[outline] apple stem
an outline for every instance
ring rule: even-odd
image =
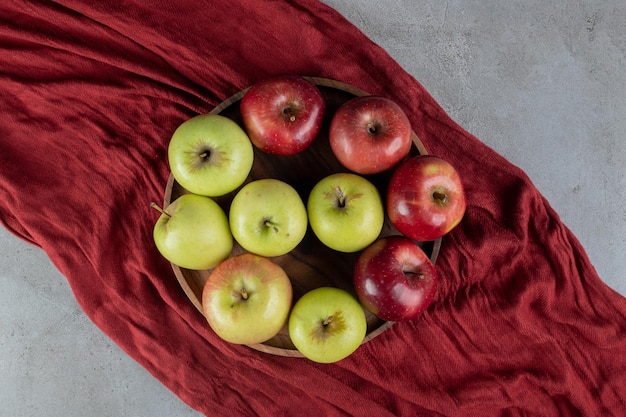
[[[337,186],[336,189],[336,193],[338,200],[338,207],[340,208],[344,208],[345,206],[345,196],[343,192],[339,186]]]
[[[248,298],[248,294],[246,289],[244,288],[243,287],[240,291],[242,299],[245,300],[249,299]]]
[[[404,270],[403,272],[405,276],[406,276],[411,279],[415,278],[420,279],[424,279],[424,274],[422,273],[416,272],[418,273],[411,271],[413,270]]]
[[[376,124],[370,122],[370,123],[367,124],[367,129],[368,133],[373,134],[375,134],[377,131],[378,130]]]
[[[284,107],[282,111],[284,116],[286,116],[289,120],[290,122],[294,122],[296,119],[295,113],[294,115],[291,107]]]
[[[160,212],[160,213],[169,217],[171,217],[171,215],[166,211],[159,206],[154,202],[151,202],[150,205],[153,208]]]
[[[434,191],[432,194],[433,199],[437,202],[441,204],[446,204],[448,200],[448,198],[447,194],[438,191]]]
[[[333,320],[334,317],[331,315],[325,319],[322,323],[323,326],[325,327],[329,325]]]
[[[273,229],[274,233],[278,233],[279,231],[278,227],[272,222],[270,222],[272,221],[268,219],[264,221],[264,226]]]

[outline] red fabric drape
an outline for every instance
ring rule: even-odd
[[[579,243],[524,174],[453,122],[422,86],[384,52],[333,10],[316,1],[199,0],[94,2],[65,0],[58,2],[3,2],[0,6],[0,220],[12,232],[43,249],[66,277],[85,313],[115,342],[192,407],[209,415],[312,416],[326,415],[421,416],[626,416],[626,301],[602,283]],[[453,162],[463,177],[470,205],[463,223],[445,238],[437,264],[442,282],[433,306],[417,321],[397,324],[342,362],[323,366],[303,359],[276,357],[220,341],[180,290],[168,263],[156,252],[151,233],[157,215],[147,203],[160,200],[168,173],[166,150],[170,135],[181,121],[210,109],[225,98],[260,79],[278,73],[294,73],[332,78],[393,99],[402,106],[429,152]]]

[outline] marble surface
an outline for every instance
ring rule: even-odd
[[[436,1],[389,0],[383,3],[375,0],[323,0],[346,17],[383,48],[414,76],[459,124],[525,171],[582,243],[604,282],[625,296],[626,246],[626,93],[626,4],[621,0],[607,0],[498,2],[494,0]],[[16,417],[29,416],[198,416],[93,326],[77,304],[65,280],[42,251],[19,240],[0,227],[0,324],[0,415]]]

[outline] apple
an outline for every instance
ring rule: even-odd
[[[353,278],[354,287],[359,300],[365,308],[380,318],[387,321],[399,321],[416,319],[431,304],[437,289],[438,281],[435,267],[422,249],[414,242],[403,236],[390,236],[378,240],[363,251],[360,255],[355,266]]]
[[[355,297],[346,291],[335,287],[319,287],[306,293],[297,301],[293,307],[288,320],[289,335],[294,345],[301,354],[312,361],[320,363],[331,363],[339,361],[349,356],[360,346],[367,332],[367,323],[364,310]]]
[[[326,103],[317,86],[307,79],[297,75],[283,75],[256,82],[242,97],[240,105],[240,110],[244,126],[253,144],[261,150],[271,154],[282,155],[291,155],[301,152],[311,144],[320,131],[324,114]]]
[[[206,319],[212,329],[220,338],[235,344],[257,344],[272,338],[286,325],[292,304],[292,288],[289,278],[283,269],[271,260],[257,255],[245,253],[227,259],[217,266],[210,274],[203,288],[202,297],[202,308]]]
[[[313,232],[322,243],[334,250],[346,253],[356,252],[368,246],[378,237],[382,229],[384,221],[384,206],[377,188],[370,181],[359,175],[351,173],[336,173],[327,176],[318,181],[312,189],[308,198],[307,207],[310,225]]]
[[[287,183],[277,179],[268,178],[252,181],[241,188],[232,200],[229,212],[229,220],[230,228],[235,239],[245,250],[262,256],[271,257],[279,256],[288,253],[298,245],[304,237],[307,231],[308,219],[305,206],[297,191]]]
[[[399,232],[413,240],[420,241],[429,241],[434,240],[446,234],[459,224],[466,210],[466,198],[460,176],[454,167],[448,162],[440,158],[430,155],[418,155],[403,162],[396,168],[389,182],[386,199],[386,208],[389,219]]]
[[[343,166],[359,174],[375,174],[392,168],[408,155],[412,145],[412,129],[410,121],[400,106],[391,100],[381,96],[363,96],[351,99],[339,107],[333,116],[329,130],[329,143],[334,154]]]
[[[160,253],[170,262],[183,268],[195,270],[203,270],[212,268],[228,257],[233,247],[233,239],[229,227],[227,216],[221,207],[209,197],[192,194],[184,194],[162,209],[154,202],[150,205],[161,213],[153,229],[153,238]]]
[[[252,145],[245,131],[236,123],[227,117],[211,114],[203,114],[191,118],[180,124],[173,134],[168,147],[168,160],[172,174],[176,181],[191,193],[213,197],[217,197],[228,193],[239,187],[247,178],[252,167],[254,153]]]

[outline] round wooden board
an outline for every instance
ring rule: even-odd
[[[246,183],[260,178],[275,178],[286,182],[296,189],[306,204],[310,190],[322,178],[335,172],[348,172],[334,156],[330,147],[327,134],[330,121],[336,109],[352,97],[369,95],[364,91],[337,81],[323,78],[306,77],[317,85],[326,101],[326,110],[323,129],[311,146],[299,154],[288,156],[276,156],[254,149],[254,163]],[[323,286],[331,286],[341,288],[356,296],[352,283],[352,272],[359,253],[346,254],[333,251],[322,244],[309,229],[302,242],[288,254],[271,259],[285,270],[292,282],[294,303],[307,291]],[[201,297],[204,285],[210,274],[210,270],[195,271],[172,265],[176,278],[189,299],[202,315]],[[249,345],[250,347],[263,352],[283,356],[302,357],[291,342],[286,325],[275,337],[261,344]],[[239,106],[240,100],[248,89],[244,89],[221,103],[209,113],[227,116],[243,127]],[[364,343],[378,336],[391,326],[393,322],[387,322],[366,311],[368,327]],[[178,184],[170,174],[164,194],[164,208],[187,191]],[[364,176],[377,186],[383,199],[391,172]],[[419,243],[434,264],[440,250],[441,239],[431,242]],[[414,146],[410,156],[428,153],[420,140],[413,132]],[[215,199],[226,212],[238,189],[229,194]],[[380,237],[399,234],[387,218]],[[236,242],[231,256],[245,252]]]

